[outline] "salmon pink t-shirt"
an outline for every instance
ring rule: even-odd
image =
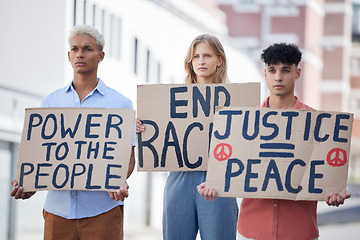
[[[244,237],[259,240],[312,240],[318,238],[319,234],[317,223],[317,201],[299,201],[276,199],[251,199],[243,198],[241,205],[237,228],[239,233]],[[298,98],[296,97],[296,102],[292,109],[296,109],[315,110],[305,104]],[[259,107],[269,107],[269,98]]]

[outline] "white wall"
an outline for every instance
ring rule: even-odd
[[[64,54],[63,50],[64,42],[63,38],[64,34],[64,9],[65,5],[64,1],[60,0],[49,1],[45,0],[38,0],[34,1],[20,0],[14,1],[0,0],[0,28],[2,32],[0,40],[0,50],[1,54],[0,61],[0,85],[41,95],[46,94],[62,85],[64,76]]]

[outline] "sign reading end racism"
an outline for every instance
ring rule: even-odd
[[[23,132],[19,150],[17,174],[17,180],[26,192],[44,190],[94,190],[115,191],[125,184],[129,163],[134,130],[135,114],[134,110],[126,109],[102,108],[33,108],[25,110],[25,118]]]
[[[300,110],[286,110],[263,108],[221,108],[216,111],[209,157],[206,187],[213,188],[220,197],[269,198],[300,200],[324,200],[324,197],[331,193],[344,194],[348,175],[350,144],[353,118],[353,114],[337,112],[331,112]]]
[[[138,171],[206,171],[212,125],[215,107],[220,106],[233,106],[254,107],[258,105],[260,100],[260,83],[231,83],[226,84],[176,84],[142,85],[138,86],[137,101],[138,117],[142,122],[146,129],[146,131],[138,135]]]

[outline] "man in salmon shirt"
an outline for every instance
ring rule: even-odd
[[[237,228],[240,235],[240,239],[273,240],[312,240],[319,238],[319,232],[317,224],[317,201],[299,201],[276,199],[250,199],[244,198],[241,203],[240,211]],[[263,51],[261,57],[266,66],[264,71],[267,84],[270,91],[270,95],[260,107],[268,107],[280,109],[299,109],[314,110],[302,102],[294,93],[295,81],[300,78],[301,70],[298,65],[301,60],[302,54],[296,45],[281,43],[279,44],[273,44]],[[332,193],[327,196],[325,200],[329,206],[338,206],[344,203],[344,200],[350,197],[348,191],[342,196]],[[198,186],[199,193],[206,199],[215,201],[217,197],[214,189],[205,188],[205,182]]]

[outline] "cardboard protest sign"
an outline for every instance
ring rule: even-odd
[[[331,112],[300,110],[287,110],[263,108],[233,108],[217,109],[214,119],[214,124],[207,172],[206,187],[215,189],[218,195],[224,197],[265,198],[270,198],[298,200],[322,200],[331,192],[344,194],[348,175],[350,144],[353,118],[353,114],[337,112]]]
[[[142,122],[146,129],[146,131],[138,135],[138,171],[192,171],[207,170],[207,165],[208,155],[214,110],[216,106],[236,106],[253,107],[259,105],[260,97],[260,83],[229,83],[227,84],[171,84],[149,85],[139,85],[137,95],[138,96],[137,103],[138,117]]]
[[[25,119],[18,157],[17,180],[26,192],[44,190],[94,190],[115,191],[125,184],[129,163],[134,132],[135,114],[134,110],[126,109],[102,108],[33,108],[25,110]]]

